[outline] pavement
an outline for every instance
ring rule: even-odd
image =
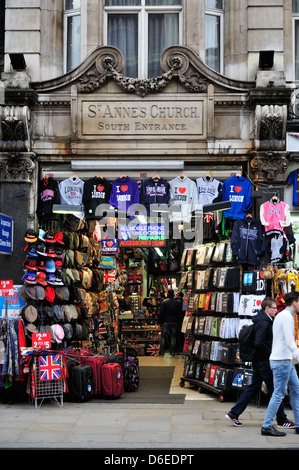
[[[182,404],[165,404],[123,403],[121,397],[116,400],[79,403],[63,402],[62,406],[46,399],[39,408],[32,403],[0,404],[0,448],[2,452],[6,450],[11,454],[12,450],[24,451],[29,450],[79,450],[99,451],[104,464],[123,464],[124,461],[112,461],[127,455],[129,459],[136,455],[146,456],[141,462],[159,465],[163,463],[182,464],[193,464],[191,457],[196,458],[204,451],[260,451],[299,450],[299,437],[294,430],[287,430],[285,437],[272,437],[262,436],[260,432],[267,405],[249,405],[240,418],[243,427],[235,427],[225,417],[233,403],[229,398],[222,402],[217,395],[210,392],[199,393],[195,387],[186,382],[184,387],[179,386],[183,367],[183,356],[172,357],[167,354],[163,357],[151,357],[145,356],[139,358],[141,365],[158,365],[175,366],[171,387],[169,393],[182,393],[186,396]],[[182,460],[165,462],[164,458],[169,455]],[[293,419],[292,410],[287,407],[286,411],[289,419]],[[135,467],[133,460],[124,462]],[[154,461],[149,462],[149,454]]]

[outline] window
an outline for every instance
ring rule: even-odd
[[[293,4],[292,8],[293,16],[293,39],[294,47],[293,45],[294,63],[294,78],[295,80],[299,80],[299,0],[293,0],[292,4]]]
[[[180,43],[180,18],[182,7],[182,0],[105,0],[105,19],[106,41],[107,44],[118,48],[124,56],[126,69],[125,74],[131,77],[138,78],[154,77],[160,74],[160,57],[163,50],[171,45],[176,45]]]
[[[223,73],[223,0],[206,0],[205,3],[206,8],[205,21],[205,60],[206,64],[214,70],[220,73]]]
[[[64,49],[65,53],[64,60],[66,73],[78,66],[80,62],[80,36],[81,18],[80,14],[81,0],[65,0],[64,5],[64,42],[65,46]]]

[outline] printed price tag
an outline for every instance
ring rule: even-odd
[[[47,332],[45,333],[33,333],[32,336],[32,347],[38,349],[50,349],[51,347],[51,333]]]
[[[14,295],[14,290],[13,281],[11,280],[3,280],[5,281],[0,281],[0,297],[5,296],[9,296]]]

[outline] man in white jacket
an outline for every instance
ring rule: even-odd
[[[285,295],[286,308],[277,314],[274,320],[273,327],[273,336],[272,349],[270,357],[270,366],[273,372],[274,390],[268,405],[261,432],[262,435],[271,436],[285,436],[285,433],[277,430],[273,427],[273,422],[277,411],[288,389],[290,390],[292,406],[296,428],[295,429],[296,434],[299,434],[299,379],[294,364],[299,362],[299,350],[295,341],[295,336],[294,317],[299,311],[299,292],[292,292]]]

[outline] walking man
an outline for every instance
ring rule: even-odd
[[[285,300],[286,308],[276,315],[273,325],[273,338],[272,349],[270,357],[270,364],[273,374],[274,390],[268,405],[261,432],[262,435],[269,436],[282,436],[286,435],[273,427],[273,423],[275,415],[288,389],[290,390],[292,407],[295,421],[295,432],[299,435],[299,379],[293,361],[299,362],[299,350],[296,344],[295,337],[295,321],[297,321],[297,314],[299,311],[299,293],[296,291],[285,294]]]
[[[236,426],[242,426],[242,423],[238,420],[239,415],[243,413],[252,398],[260,391],[262,383],[265,382],[268,391],[271,396],[273,389],[273,378],[272,371],[270,367],[269,357],[271,352],[273,335],[272,332],[273,321],[277,313],[276,301],[273,298],[267,297],[261,302],[261,309],[252,319],[254,326],[254,349],[255,351],[252,363],[253,370],[252,383],[248,385],[238,401],[225,416],[229,420]],[[277,412],[277,419],[278,427],[283,428],[295,428],[295,423],[287,419],[282,401]]]

